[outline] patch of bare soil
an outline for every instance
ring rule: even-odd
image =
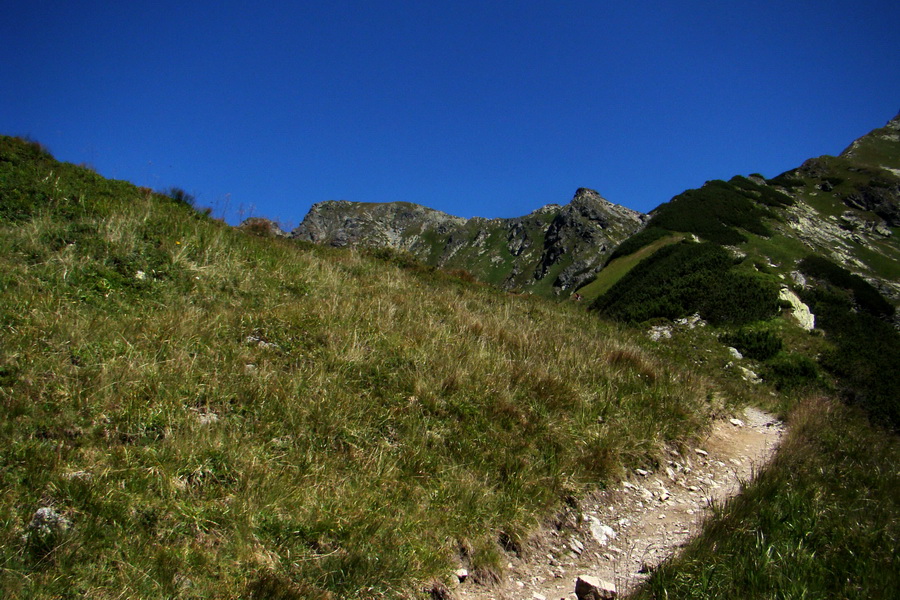
[[[747,408],[741,415],[715,423],[710,436],[695,448],[681,453],[671,450],[666,465],[654,473],[640,469],[616,488],[597,493],[561,515],[557,523],[537,535],[520,554],[510,554],[504,579],[489,587],[477,584],[460,572],[462,581],[451,591],[460,600],[574,600],[575,581],[580,576],[589,575],[614,584],[619,595],[626,594],[647,577],[651,569],[673,554],[698,532],[711,504],[720,503],[739,492],[740,482],[749,480],[772,456],[784,433],[783,425],[772,416],[757,409]]]

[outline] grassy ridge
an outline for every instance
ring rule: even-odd
[[[477,574],[500,568],[499,544],[514,545],[566,496],[608,480],[623,468],[652,461],[665,443],[684,440],[704,429],[711,409],[709,382],[654,359],[623,331],[569,307],[504,294],[427,269],[353,252],[334,251],[243,235],[175,200],[62,163],[19,139],[1,138],[0,143],[0,403],[0,587],[6,597],[328,597],[397,596],[431,577],[444,577],[459,558]],[[39,507],[51,507],[72,525],[57,536],[40,535],[28,525]]]

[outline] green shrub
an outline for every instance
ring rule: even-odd
[[[756,331],[743,328],[736,332],[723,335],[721,339],[723,343],[736,348],[744,355],[755,360],[764,361],[774,356],[781,351],[783,344],[781,338],[772,332],[768,331]]]
[[[621,256],[627,256],[654,242],[659,239],[671,235],[670,231],[655,226],[653,227],[648,227],[636,234],[629,237],[618,246],[616,248],[610,256],[607,263]]]
[[[713,243],[700,243],[682,242],[661,249],[640,263],[593,303],[592,308],[618,320],[633,322],[639,322],[658,317],[674,319],[697,313],[714,324],[743,324],[766,318],[776,313],[778,309],[777,289],[761,277],[734,270],[734,260],[728,251]]]
[[[793,353],[780,353],[766,363],[763,372],[763,378],[781,391],[792,390],[813,385],[819,380],[819,370],[814,360],[804,355]]]
[[[799,178],[791,174],[791,172],[785,172],[771,179],[767,180],[768,185],[778,186],[791,189],[805,186],[805,181],[801,178]]]
[[[193,207],[196,200],[195,196],[178,187],[172,187],[160,193],[165,196],[178,203]]]
[[[799,261],[799,269],[807,276],[823,280],[835,287],[851,292],[857,308],[877,317],[890,317],[894,315],[895,309],[873,286],[860,277],[824,258],[816,255],[811,255]]]
[[[800,268],[807,275],[821,281],[820,285],[804,294],[804,300],[817,316],[817,326],[826,331],[834,349],[821,355],[820,362],[823,367],[839,379],[839,385],[844,398],[850,403],[863,407],[875,421],[896,429],[900,427],[900,401],[895,390],[900,389],[900,336],[888,318],[893,315],[894,309],[875,289],[861,278],[821,257],[810,256],[800,262]]]
[[[792,202],[788,197],[766,186],[760,186],[743,177],[728,182],[717,180],[708,182],[698,189],[687,190],[656,209],[652,218],[648,223],[647,230],[658,229],[681,232],[693,233],[704,239],[724,245],[736,245],[748,241],[739,229],[767,237],[771,235],[771,230],[763,223],[763,219],[777,217],[766,206],[783,206]]]

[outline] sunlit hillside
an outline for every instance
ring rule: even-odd
[[[652,462],[665,446],[698,435],[725,401],[702,376],[657,359],[631,334],[572,306],[515,296],[409,262],[400,255],[327,250],[244,234],[201,214],[177,191],[166,196],[100,177],[87,169],[57,162],[37,144],[6,137],[0,140],[0,321],[2,393],[0,584],[7,597],[294,597],[395,595],[447,574],[461,558],[478,574],[499,569],[503,545],[517,544],[568,497],[611,481],[623,468]],[[59,527],[34,525],[39,510]]]

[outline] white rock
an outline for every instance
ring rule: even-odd
[[[704,450],[699,448],[695,448],[694,451],[697,454],[705,457],[708,456],[708,452]]]
[[[807,331],[812,331],[815,327],[815,317],[811,312],[808,306],[804,304],[794,292],[785,287],[780,290],[779,299],[789,302],[792,308],[792,314],[802,328]]]
[[[735,418],[730,418],[730,423],[736,427],[744,427],[744,423],[742,420]]]
[[[754,384],[758,384],[762,382],[762,379],[753,371],[744,367],[740,366],[738,368],[741,372],[743,378],[750,383]]]
[[[672,331],[671,327],[667,326],[653,326],[648,332],[649,338],[653,341],[658,341],[661,339],[670,339],[672,336]]]
[[[728,347],[728,350],[731,355],[734,359],[739,360],[743,359],[743,355],[740,352],[740,351],[733,347]]]
[[[457,578],[459,582],[464,582],[468,577],[468,573],[467,569],[462,568],[455,570],[455,575]]]
[[[582,543],[577,538],[573,538],[569,544],[569,548],[578,555],[579,555],[584,551],[584,547]]]
[[[599,545],[604,546],[607,544],[609,539],[616,539],[616,532],[610,527],[601,523],[598,519],[591,517],[590,522],[590,530],[592,535]]]

